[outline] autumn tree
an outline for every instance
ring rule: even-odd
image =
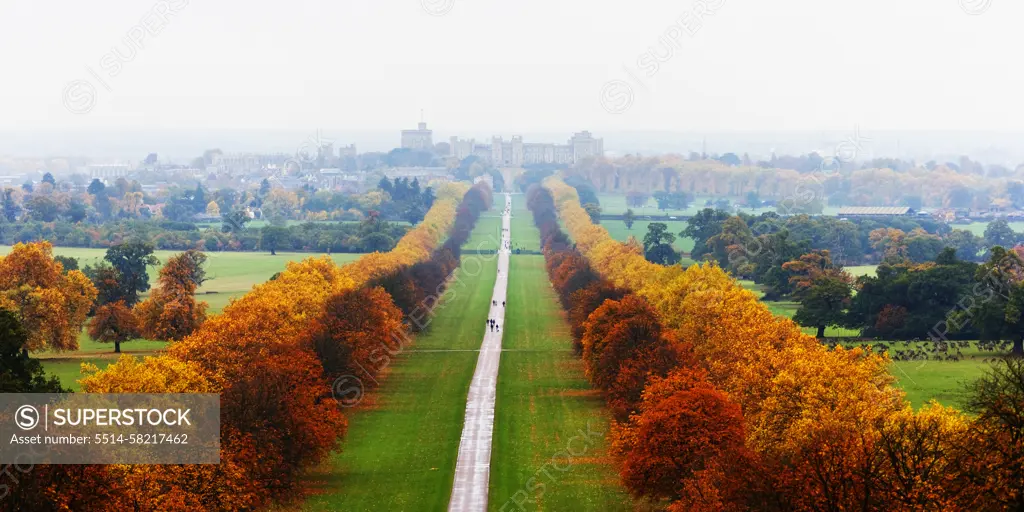
[[[148,339],[171,340],[178,340],[192,333],[205,321],[207,303],[197,302],[194,296],[196,290],[205,281],[205,271],[203,267],[207,258],[201,251],[189,250],[170,258],[160,272],[158,287],[147,300],[137,305],[133,312],[137,320],[141,334]]]
[[[639,400],[644,387],[650,378],[667,375],[668,371],[679,364],[677,348],[663,337],[662,329],[654,312],[645,300],[635,295],[627,295],[620,300],[607,300],[588,317],[582,341],[584,368],[587,375],[595,387],[603,391],[614,416],[621,420],[627,419]]]
[[[368,377],[363,383],[369,387],[376,383],[377,371],[388,365],[382,361],[401,350],[407,337],[402,321],[402,312],[395,306],[390,297],[383,289],[379,288],[363,288],[335,295],[329,299],[324,314],[310,325],[304,341],[316,355],[323,367],[324,374],[329,381],[344,375]]]
[[[659,499],[677,500],[689,494],[684,491],[688,483],[698,479],[704,472],[718,470],[734,472],[747,456],[744,446],[745,436],[741,408],[724,393],[705,380],[702,374],[688,369],[682,369],[663,379],[655,379],[644,392],[638,411],[616,436],[615,449],[622,457],[621,474],[623,482],[632,494]]]
[[[14,313],[28,334],[26,348],[31,351],[47,349],[60,351],[78,349],[78,335],[86,321],[87,315],[97,295],[97,290],[82,272],[75,270],[65,273],[61,265],[53,259],[51,246],[47,241],[27,244],[16,244],[8,255],[0,258],[0,308]]]
[[[140,336],[139,328],[137,320],[130,309],[121,300],[113,303],[106,304],[97,308],[95,314],[89,324],[88,329],[89,336],[95,340],[107,343],[114,343],[116,353],[121,353],[121,343],[134,339]]]
[[[975,458],[971,477],[989,500],[989,509],[1024,510],[1024,492],[1019,484],[1024,480],[1024,358],[1015,357],[1000,360],[986,371],[982,377],[967,387],[966,410],[976,416],[971,425],[972,442],[970,448]]]
[[[586,331],[586,322],[591,313],[608,300],[613,300],[617,301],[623,298],[628,292],[618,288],[604,280],[600,280],[572,293],[569,298],[570,306],[567,313],[572,335],[574,352],[582,355],[583,347],[582,341]]]

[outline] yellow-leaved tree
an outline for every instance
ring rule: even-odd
[[[74,350],[78,348],[78,336],[86,320],[87,315],[97,296],[97,291],[91,282],[82,272],[75,270],[65,273],[62,265],[53,259],[51,243],[45,242],[34,242],[26,244],[16,244],[8,255],[0,258],[0,307],[14,312],[22,323],[29,335],[25,348],[32,351],[48,349],[59,351]]]

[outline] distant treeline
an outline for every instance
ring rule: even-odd
[[[150,242],[159,250],[247,251],[270,250],[272,245],[275,250],[310,252],[358,252],[389,251],[408,230],[410,226],[395,224],[370,217],[362,222],[337,223],[333,222],[309,222],[286,227],[244,228],[227,232],[223,229],[202,228],[192,223],[157,219],[145,220],[125,220],[97,225],[61,221],[51,222],[29,221],[12,224],[0,224],[0,244],[11,245],[16,243],[46,240],[56,246],[92,248],[109,248],[131,238],[140,238]]]

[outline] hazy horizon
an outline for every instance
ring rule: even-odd
[[[10,155],[128,157],[147,150],[181,159],[211,146],[230,151],[291,151],[319,129],[338,144],[357,143],[361,152],[386,150],[398,146],[398,130],[414,127],[422,112],[439,143],[452,135],[481,139],[516,134],[546,142],[563,142],[575,131],[588,130],[603,138],[610,153],[696,151],[706,135],[710,152],[753,152],[778,147],[780,151],[799,152],[860,132],[881,134],[872,151],[881,156],[965,155],[1002,161],[1024,160],[1016,141],[1024,130],[1024,102],[1017,101],[1024,75],[1002,55],[1024,38],[1014,27],[1024,5],[996,0],[869,0],[837,4],[800,0],[780,5],[749,0],[640,0],[627,6],[608,2],[524,0],[516,3],[437,0],[361,3],[298,0],[284,4],[230,0],[213,4],[171,0],[142,3],[108,0],[101,6],[64,1],[46,4],[17,0],[0,7],[0,42],[13,49],[0,57],[7,74],[0,87],[0,153]]]

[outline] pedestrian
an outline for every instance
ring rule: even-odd
[[[505,307],[506,303],[505,301],[502,301],[502,307]]]

